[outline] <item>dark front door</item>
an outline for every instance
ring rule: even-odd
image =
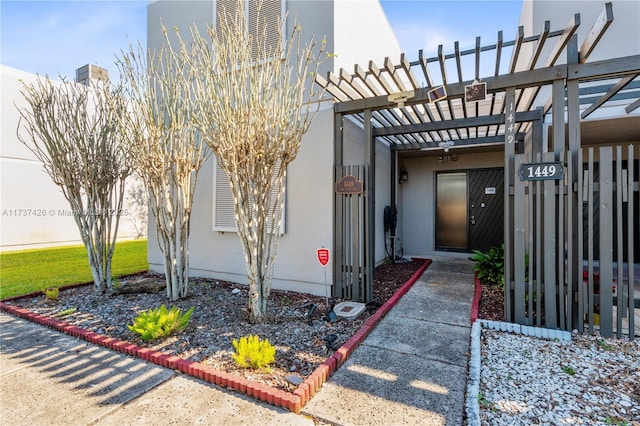
[[[469,242],[469,249],[475,249],[485,251],[492,246],[500,246],[504,240],[504,203],[504,176],[503,169],[468,170]]]

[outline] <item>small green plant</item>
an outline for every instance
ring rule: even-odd
[[[113,278],[115,279],[112,279],[112,285],[114,290],[119,290],[122,285],[118,279],[117,278]]]
[[[505,279],[504,274],[504,243],[499,247],[491,246],[486,254],[478,250],[473,250],[473,255],[470,259],[475,262],[473,270],[477,272],[477,276],[484,285],[495,285],[504,290]],[[529,265],[529,254],[525,252],[524,259],[524,264],[525,282],[529,279],[528,269]]]
[[[612,350],[612,346],[605,341],[603,340],[598,340],[597,343],[598,346],[605,350],[610,351]]]
[[[281,301],[281,306],[290,306],[291,304],[291,299],[287,296],[285,295],[281,298],[280,303]]]
[[[488,285],[495,285],[504,290],[504,244],[499,247],[490,247],[487,253],[484,253],[478,250],[473,250],[473,255],[470,259],[475,262],[473,270],[477,272],[478,277],[483,284]]]
[[[571,376],[573,376],[576,374],[575,370],[571,367],[565,366],[563,366],[561,367],[562,371]]]
[[[604,423],[608,425],[623,426],[628,426],[628,423],[624,420],[616,417],[612,417],[608,416],[604,419]]]
[[[248,335],[250,336],[241,337],[239,341],[234,339],[232,343],[235,349],[235,353],[233,357],[235,361],[240,367],[247,368],[262,368],[267,366],[275,361],[275,347],[271,345],[268,339],[260,340],[257,335]]]
[[[169,311],[164,304],[159,308],[141,312],[134,320],[133,325],[128,326],[129,330],[139,335],[142,340],[146,341],[150,341],[169,336],[182,330],[187,326],[194,309],[193,307],[183,314],[180,309],[174,306]]]
[[[483,394],[479,393],[477,397],[477,402],[478,400],[479,405],[486,408],[491,406],[491,404],[486,398]]]
[[[68,316],[76,312],[76,308],[74,307],[70,308],[68,308],[63,310],[58,313],[59,316],[62,317]]]
[[[46,299],[57,301],[58,300],[59,292],[59,288],[55,287],[49,287],[44,290],[44,292]]]

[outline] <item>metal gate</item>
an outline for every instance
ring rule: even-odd
[[[512,171],[513,188],[510,192],[506,220],[512,230],[505,251],[505,276],[510,284],[505,292],[505,315],[508,322],[593,333],[597,328],[604,337],[627,334],[631,339],[639,331],[634,317],[640,313],[640,266],[638,261],[639,219],[638,146],[624,146],[579,149],[577,156],[568,158],[565,162],[563,154],[546,153],[537,155],[535,159],[525,154],[515,155]],[[538,164],[565,163],[567,172],[562,179],[527,180],[515,175],[523,166],[533,162]],[[577,203],[572,203],[572,198],[577,198]]]

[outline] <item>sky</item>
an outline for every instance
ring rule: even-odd
[[[62,1],[0,0],[0,64],[14,68],[55,78],[65,76],[71,80],[75,78],[75,70],[86,64],[94,64],[107,69],[111,75],[117,72],[114,59],[131,44],[146,44],[146,14],[147,0],[134,0],[122,1],[100,0]],[[505,40],[511,40],[516,35],[522,0],[483,1],[441,0],[382,0],[381,4],[395,33],[401,48],[411,61],[417,58],[418,50],[423,49],[428,57],[436,56],[438,45],[443,44],[446,53],[453,52],[454,41],[459,41],[462,51],[474,47],[476,36],[481,36],[482,45],[495,43],[498,31],[503,30]]]

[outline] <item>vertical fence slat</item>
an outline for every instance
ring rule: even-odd
[[[535,190],[535,213],[536,217],[534,249],[531,250],[529,256],[529,281],[533,280],[535,284],[536,313],[537,325],[542,327],[542,302],[543,294],[541,290],[542,281],[542,264],[543,266],[541,247],[542,249],[542,237],[544,230],[542,220],[542,195],[543,181],[536,181]],[[539,153],[538,155],[539,161],[543,161]],[[533,270],[535,266],[535,275],[533,275]]]
[[[344,222],[344,198],[341,194],[337,194],[334,187],[335,212],[334,210],[335,224],[334,224],[336,232],[334,246],[334,262],[333,266],[335,279],[332,297],[343,297],[344,269],[345,262],[344,261],[344,230],[343,226]],[[343,176],[343,166],[336,166],[334,169],[334,182],[338,182]]]
[[[624,304],[623,273],[624,266],[623,245],[624,241],[623,234],[623,198],[622,175],[622,147],[617,145],[615,153],[616,164],[615,197],[616,227],[616,235],[617,235],[615,260],[617,265],[616,272],[616,334],[618,338],[622,338],[622,330],[623,324],[622,319],[625,312]]]
[[[587,271],[587,301],[588,329],[590,334],[593,333],[594,321],[594,280],[593,276],[594,256],[594,225],[593,216],[594,194],[593,182],[594,176],[594,152],[593,148],[589,148],[588,153],[587,188],[588,230],[588,249],[587,258],[588,262]],[[584,288],[584,282],[581,288]]]
[[[514,293],[514,314],[515,322],[522,324],[526,324],[525,305],[526,307],[525,296],[524,267],[525,235],[525,183],[519,179],[514,179],[514,196],[513,219],[514,228],[512,257],[513,261]],[[515,156],[515,165],[514,170],[519,170],[521,164],[525,162],[524,155],[520,154]]]
[[[627,189],[628,195],[627,216],[627,221],[629,228],[627,244],[627,260],[628,268],[627,287],[629,315],[629,338],[633,340],[635,333],[635,294],[634,271],[635,267],[634,262],[634,239],[640,238],[634,231],[634,227],[637,219],[634,218],[634,201],[635,197],[634,192],[634,162],[636,158],[634,145],[628,145],[628,160],[627,164],[628,174]]]
[[[565,241],[567,241],[565,234],[565,226],[566,216],[564,198],[566,181],[569,179],[566,173],[564,179],[558,183],[557,213],[558,229],[557,254],[557,279],[558,285],[560,313],[559,311],[560,327],[564,330],[571,330],[571,320],[566,314],[566,303],[571,303],[571,300],[566,301],[565,292],[566,285],[565,272]],[[559,160],[564,164],[564,151],[560,152]],[[568,292],[569,296],[572,293]],[[580,156],[580,163],[582,161]]]
[[[599,271],[599,291],[600,301],[599,305],[600,313],[600,334],[604,337],[612,337],[612,281],[613,245],[612,238],[606,237],[612,235],[613,223],[613,198],[612,193],[613,189],[612,176],[612,151],[611,147],[601,147],[599,150],[599,158],[600,162],[599,173],[599,201],[600,225],[599,229],[600,233],[599,244],[600,248]]]
[[[557,316],[557,300],[562,300],[556,292],[556,285],[557,285],[555,272],[556,260],[556,220],[560,223],[560,212],[556,212],[556,185],[558,181],[552,180],[546,180],[544,183],[544,203],[543,207],[544,221],[543,229],[538,233],[544,235],[541,247],[544,258],[540,258],[539,264],[544,264],[544,297],[545,327],[554,329],[558,327]],[[555,153],[545,153],[544,157],[544,161],[554,161],[555,157]],[[561,285],[558,285],[558,292],[561,292]],[[543,297],[538,296],[540,300]]]

